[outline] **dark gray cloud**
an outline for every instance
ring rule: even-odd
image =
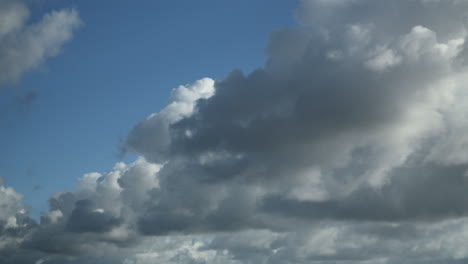
[[[262,206],[286,215],[303,214],[323,218],[392,221],[407,219],[436,219],[464,215],[467,209],[458,195],[452,199],[463,204],[449,203],[454,207],[440,208],[447,201],[442,195],[434,196],[431,205],[413,193],[418,190],[419,181],[436,185],[439,174],[431,178],[427,177],[427,158],[422,158],[408,166],[411,156],[423,155],[428,158],[434,149],[425,146],[427,141],[439,141],[454,95],[461,90],[462,81],[457,74],[464,67],[457,64],[464,37],[457,28],[452,29],[453,38],[442,42],[435,31],[418,24],[408,24],[400,35],[380,25],[387,23],[384,18],[373,24],[365,20],[337,28],[324,26],[334,38],[326,38],[321,31],[295,30],[279,30],[272,35],[269,48],[270,57],[265,67],[246,76],[237,70],[224,79],[215,83],[216,90],[213,96],[199,99],[193,113],[164,128],[165,133],[170,135],[159,148],[152,149],[152,153],[140,151],[150,161],[166,163],[160,173],[160,188],[152,193],[151,206],[140,221],[143,233],[162,234],[166,231],[199,230],[199,222],[215,227],[217,223],[211,215],[223,210],[222,201],[238,197],[232,186],[239,184],[252,199],[248,204],[256,203],[269,196],[280,199],[267,198]],[[151,127],[168,114],[163,111],[159,116],[155,115],[139,124],[130,135],[128,145],[136,151],[147,139],[144,134],[158,135],[160,130]],[[261,225],[255,205],[250,207],[247,214],[237,213],[228,226],[243,228]],[[458,186],[465,169],[446,167],[435,171],[439,173],[453,173],[454,183],[444,180],[447,189]],[[415,190],[408,189],[397,179],[411,176]],[[366,1],[337,4],[342,8],[356,8]],[[430,9],[439,7],[439,3],[417,3]],[[403,170],[406,166],[415,167],[408,173]],[[458,12],[458,19],[462,21],[464,14]],[[394,8],[407,8],[405,3]],[[235,209],[243,210],[244,202]],[[333,5],[327,1],[319,5]],[[380,9],[369,4],[378,13]]]
[[[306,219],[325,219],[367,221],[436,221],[446,218],[466,217],[468,213],[468,208],[466,192],[468,181],[466,177],[467,165],[451,166],[444,166],[432,164],[420,167],[407,167],[395,169],[391,174],[392,181],[380,189],[375,189],[368,186],[360,187],[348,195],[339,199],[333,199],[321,201],[301,201],[281,196],[275,196],[267,197],[263,200],[262,209],[269,212],[274,212],[291,217],[295,216]]]
[[[82,232],[92,232],[99,233],[109,231],[121,224],[121,220],[118,218],[107,212],[102,209],[98,208],[94,205],[92,200],[80,200],[75,203],[75,207],[73,210],[67,223],[66,229],[69,231],[81,233]]]
[[[139,218],[140,232],[156,235],[198,232],[244,230],[264,228],[278,232],[314,229],[309,223],[330,223],[332,232],[326,238],[334,235],[360,237],[351,231],[341,234],[342,230],[333,225],[351,225],[356,222],[375,223],[376,227],[368,236],[385,244],[396,239],[377,231],[388,223],[429,223],[433,225],[452,219],[465,219],[468,210],[464,193],[467,155],[457,140],[465,141],[461,131],[465,126],[464,110],[453,105],[464,105],[464,51],[466,1],[363,1],[304,1],[297,15],[304,28],[279,30],[273,33],[267,50],[269,58],[264,67],[247,75],[235,70],[225,79],[216,82],[214,96],[199,99],[193,112],[184,118],[166,126],[163,132],[150,126],[164,119],[165,111],[140,123],[129,136],[128,148],[144,155],[147,160],[165,164],[159,173],[160,187],[151,191],[150,208]],[[397,253],[372,245],[372,254],[363,252],[370,244],[361,244],[354,250],[335,247],[333,238],[329,249],[324,248],[323,253],[308,252],[302,260],[290,260],[299,253],[290,250],[279,263],[316,261],[322,263],[345,261],[355,263],[392,261]],[[151,153],[140,148],[150,135],[171,135],[164,139],[165,144],[153,149]],[[240,257],[242,263],[259,262],[245,249]],[[409,232],[414,242],[421,238],[421,232]],[[259,257],[267,263],[273,262],[264,251]],[[308,234],[313,237],[321,232],[319,228]],[[422,259],[407,252],[408,259]]]

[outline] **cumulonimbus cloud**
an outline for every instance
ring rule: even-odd
[[[143,120],[133,128],[125,143],[125,149],[142,155],[134,164],[119,163],[107,174],[93,173],[83,176],[76,191],[57,194],[50,199],[50,214],[37,223],[28,219],[16,193],[3,187],[11,212],[3,217],[0,250],[4,262],[71,263],[381,263],[461,263],[468,259],[468,251],[464,246],[468,241],[468,181],[467,106],[466,19],[467,1],[439,0],[303,0],[297,12],[299,28],[277,30],[271,34],[267,50],[268,59],[264,66],[247,75],[235,70],[224,79],[216,81],[207,78],[176,88],[167,107]]]

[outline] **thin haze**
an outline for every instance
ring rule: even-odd
[[[107,172],[87,174],[80,178],[76,190],[58,193],[49,198],[49,212],[38,221],[31,218],[18,192],[0,182],[0,263],[113,263],[132,264],[167,263],[251,264],[266,263],[380,263],[385,264],[426,263],[466,263],[468,258],[468,88],[467,48],[468,0],[302,0],[296,11],[298,27],[273,31],[267,44],[268,59],[263,66],[249,73],[234,70],[221,80],[205,78],[174,88],[166,107],[135,124],[121,146],[123,151],[138,155],[137,161],[129,164],[118,163]],[[76,9],[66,9],[48,14],[35,25],[24,24],[29,9],[18,1],[2,1],[1,5],[0,48],[0,81],[12,81],[57,53],[82,23]]]

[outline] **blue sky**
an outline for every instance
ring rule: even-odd
[[[130,129],[140,120],[164,107],[170,95],[171,89],[204,77],[223,79],[233,68],[248,72],[262,65],[266,59],[265,50],[270,32],[276,28],[291,27],[296,24],[293,13],[298,1],[273,1],[261,0],[221,1],[215,0],[193,1],[139,1],[137,5],[132,1],[117,0],[113,1],[32,1],[29,6],[31,11],[30,23],[39,20],[43,14],[56,9],[73,7],[78,10],[82,25],[69,43],[65,44],[60,54],[23,75],[19,81],[6,83],[0,93],[0,132],[0,175],[6,179],[7,184],[25,195],[25,201],[34,216],[47,211],[47,199],[55,192],[73,189],[78,178],[85,173],[107,171],[118,161],[119,141],[125,139]],[[38,96],[29,104],[20,103],[18,98],[33,91]],[[127,154],[124,161],[131,161],[136,157]]]

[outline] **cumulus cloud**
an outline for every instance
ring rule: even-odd
[[[278,30],[272,33],[267,49],[268,59],[263,67],[248,74],[235,70],[222,80],[203,79],[174,89],[167,107],[143,120],[134,127],[125,143],[125,150],[141,155],[133,164],[118,163],[110,172],[85,174],[79,181],[78,190],[56,194],[50,200],[50,213],[38,223],[28,219],[18,193],[3,187],[6,215],[0,215],[4,228],[18,230],[1,236],[4,263],[97,263],[308,263],[463,263],[467,261],[468,199],[467,110],[466,17],[468,2],[453,0],[332,0],[303,0],[297,12],[300,28]]]
[[[128,143],[125,147],[130,151],[135,151],[140,152],[147,157],[159,163],[164,162],[164,156],[158,153],[167,151],[171,143],[170,126],[176,123],[182,119],[189,116],[193,113],[196,104],[199,99],[205,99],[211,97],[214,92],[214,81],[208,77],[186,86],[180,86],[173,90],[172,96],[169,104],[161,112],[150,115],[146,120],[141,121],[132,131],[127,139]],[[191,131],[187,130],[185,134],[190,135]]]
[[[57,11],[53,11],[43,16],[41,20],[32,24],[28,23],[28,19],[30,14],[29,9],[20,1],[1,0],[0,3],[0,82],[11,81],[18,80],[23,73],[29,70],[36,68],[48,58],[57,55],[60,51],[63,45],[73,37],[73,32],[81,23],[77,11],[73,9],[65,9]]]

